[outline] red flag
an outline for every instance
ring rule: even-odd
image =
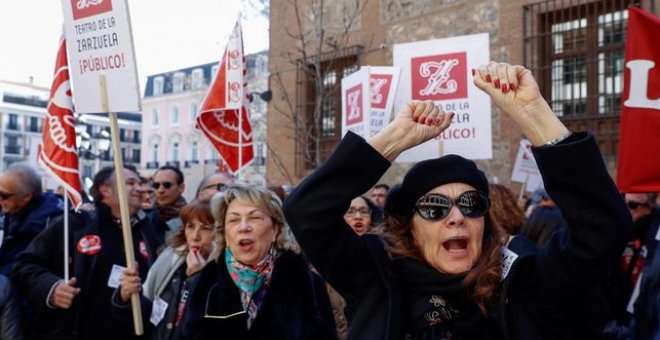
[[[248,108],[246,69],[240,22],[237,22],[230,38],[219,67],[218,73],[210,87],[208,92],[201,106],[197,121],[197,126],[206,136],[217,150],[233,174],[250,163],[254,159],[253,141]]]
[[[72,95],[69,77],[65,38],[61,37],[54,74],[54,78],[51,88],[50,97],[44,122],[42,143],[39,154],[39,162],[49,174],[53,176],[65,189],[76,210],[82,202],[80,181],[78,170],[78,159],[75,134],[75,121],[73,112]]]
[[[621,116],[617,179],[617,185],[622,192],[660,192],[660,46],[657,35],[660,30],[660,19],[644,10],[631,6],[628,10],[629,14],[625,55],[624,81]]]

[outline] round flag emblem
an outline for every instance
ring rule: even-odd
[[[82,237],[77,244],[77,251],[83,254],[90,255],[94,255],[101,251],[101,240],[99,236],[95,235],[87,235]]]

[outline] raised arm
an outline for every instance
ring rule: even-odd
[[[349,132],[325,164],[315,171],[296,188],[285,202],[284,209],[288,222],[305,254],[325,279],[344,296],[356,294],[373,282],[377,273],[373,255],[363,241],[345,222],[343,217],[352,199],[368,190],[390,166],[390,162],[401,152],[436,136],[449,125],[452,115],[441,113],[433,103],[416,101],[408,104],[395,120],[367,143],[361,138]]]
[[[530,71],[521,66],[492,63],[475,71],[474,84],[489,94],[495,104],[514,121],[529,140],[535,145],[533,151],[547,191],[560,208],[569,227],[556,235],[540,252],[537,265],[541,278],[557,292],[568,291],[576,287],[587,287],[594,284],[607,273],[607,269],[613,265],[623,249],[627,234],[631,228],[632,220],[624,203],[606,169],[594,138],[590,133],[579,132],[569,136],[568,130],[554,114],[539,92],[538,86]]]

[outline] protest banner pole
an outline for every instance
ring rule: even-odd
[[[134,267],[135,263],[134,245],[132,237],[128,207],[127,196],[123,171],[123,163],[120,143],[119,140],[119,130],[116,112],[109,112],[108,105],[107,88],[105,75],[99,75],[99,79],[102,105],[104,112],[108,112],[111,131],[111,137],[115,169],[117,193],[119,200],[121,227],[123,236],[127,267]],[[131,302],[135,333],[138,336],[144,334],[139,293],[134,293],[131,297]]]
[[[66,284],[69,280],[69,234],[68,203],[68,195],[65,189],[65,193],[63,198],[64,202],[64,209],[63,207],[64,214],[63,219],[64,217],[64,228],[63,232],[64,244],[64,281]]]

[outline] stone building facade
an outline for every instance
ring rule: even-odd
[[[392,65],[392,48],[394,44],[482,33],[489,33],[491,59],[527,65],[539,80],[542,92],[560,118],[573,130],[589,129],[595,133],[609,169],[615,171],[623,64],[623,50],[625,43],[626,7],[633,3],[659,15],[660,11],[651,0],[638,1],[610,0],[521,0],[499,1],[475,0],[376,0],[358,1],[359,7],[354,24],[342,35],[342,25],[357,1],[351,0],[325,1],[322,25],[318,25],[320,9],[318,0],[305,0],[299,5],[306,41],[311,41],[322,32],[325,36],[321,60],[328,55],[345,59],[354,55],[350,61],[360,65],[384,66]],[[301,40],[294,9],[290,2],[271,2],[269,68],[273,100],[269,104],[267,181],[276,184],[298,184],[313,168],[301,165],[301,139],[291,132],[298,129],[286,115],[287,109],[295,115],[304,115],[309,104],[309,93],[305,91],[305,77],[299,63],[310,63],[300,58]],[[521,134],[509,119],[492,106],[493,159],[477,161],[491,181],[503,183],[515,190],[520,188],[519,184],[509,182]],[[384,177],[383,181],[393,184],[400,180],[408,166],[394,166]],[[340,139],[339,133],[327,137],[326,150],[321,153],[324,159]],[[307,55],[316,56],[319,44],[309,44]],[[341,83],[339,77],[334,82]]]

